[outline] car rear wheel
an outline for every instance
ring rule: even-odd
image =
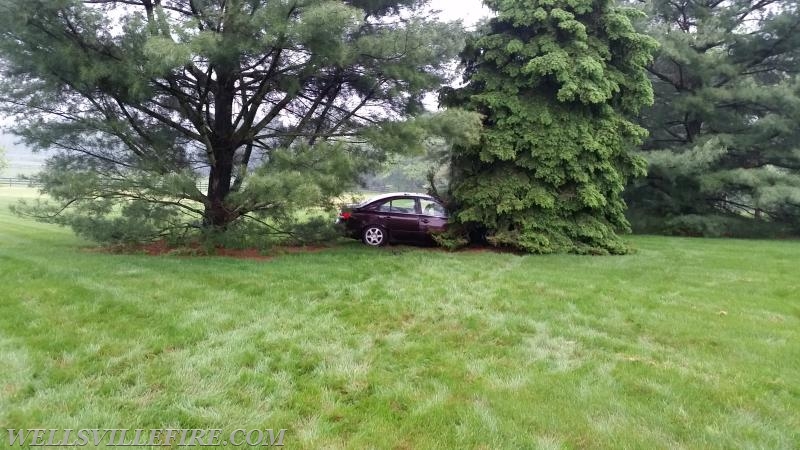
[[[377,226],[369,226],[364,229],[362,235],[362,239],[364,243],[370,246],[380,246],[384,245],[387,241],[387,234],[384,228]]]

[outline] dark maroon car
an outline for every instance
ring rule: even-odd
[[[419,243],[431,242],[431,233],[442,231],[446,228],[448,219],[444,207],[435,199],[429,195],[416,193],[392,193],[373,197],[359,204],[350,206],[343,209],[340,214],[337,222],[343,225],[347,235],[356,239],[360,239],[366,244],[372,246],[381,246],[390,241],[415,242]]]

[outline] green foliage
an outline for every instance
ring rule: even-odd
[[[693,1],[671,2],[663,0],[652,0],[645,5],[649,18],[640,26],[663,44],[649,68],[656,95],[656,104],[641,115],[641,124],[651,131],[643,152],[650,165],[648,177],[632,184],[626,195],[634,220],[643,221],[635,226],[641,229],[660,229],[670,233],[683,228],[702,235],[752,236],[774,232],[777,236],[792,228],[800,232],[800,107],[800,81],[796,75],[800,69],[800,13],[796,2],[781,0],[754,3],[748,0],[708,3]],[[662,225],[654,228],[651,223],[659,221]]]
[[[652,100],[651,86],[644,69],[656,42],[634,30],[629,18],[637,16],[634,10],[617,6],[612,1],[533,1],[499,0],[486,3],[498,13],[468,44],[464,54],[469,85],[465,89],[443,92],[444,103],[472,109],[484,115],[484,130],[477,145],[457,146],[452,155],[452,181],[449,195],[450,209],[458,212],[454,218],[464,226],[464,234],[481,235],[489,244],[531,252],[624,253],[628,250],[616,233],[628,230],[621,193],[629,178],[644,174],[644,162],[629,151],[645,137],[646,131],[627,120]]]
[[[373,127],[364,131],[364,135],[372,145],[387,149],[392,153],[403,155],[427,155],[431,150],[431,145],[435,145],[440,140],[445,140],[446,144],[463,146],[476,143],[480,137],[481,116],[474,112],[453,108],[442,112],[421,114],[413,119],[400,122],[387,122],[378,127]]]
[[[378,191],[388,190],[393,191],[418,192],[424,192],[427,186],[429,172],[434,169],[434,162],[426,155],[421,156],[413,155],[400,155],[390,158],[384,163],[382,170],[370,175],[363,177],[362,183],[362,187],[369,191],[373,190]]]
[[[447,66],[464,42],[460,24],[436,22],[426,15],[419,2],[406,0],[277,2],[264,0],[217,2],[135,2],[63,0],[0,0],[0,61],[3,67],[0,108],[18,121],[13,131],[32,147],[57,152],[40,179],[54,204],[18,208],[21,212],[73,227],[79,234],[103,241],[134,241],[188,230],[209,236],[283,223],[305,208],[326,208],[328,200],[356,184],[358,173],[374,168],[391,153],[420,152],[421,142],[439,134],[459,133],[452,115],[419,115],[423,96],[448,81]]]
[[[447,159],[449,155],[449,149],[453,146],[476,145],[480,140],[481,116],[474,112],[453,108],[433,114],[424,114],[413,120],[392,124],[388,127],[383,127],[372,132],[373,140],[385,147],[391,143],[396,143],[396,150],[380,168],[381,170],[363,180],[366,187],[386,188],[394,190],[417,191],[424,191],[432,180],[440,180],[447,177]]]
[[[774,222],[755,221],[750,218],[737,215],[700,215],[696,214],[676,215],[665,217],[654,217],[647,215],[640,217],[636,216],[638,210],[631,210],[631,221],[634,233],[647,234],[660,234],[678,236],[703,237],[711,237],[715,238],[730,237],[757,239],[780,238],[789,238],[797,236],[798,228],[789,224]]]
[[[165,239],[170,242],[184,244],[200,240],[211,246],[224,244],[235,248],[252,247],[267,247],[279,238],[297,243],[308,243],[332,237],[331,217],[334,207],[332,199],[341,192],[344,180],[354,180],[361,166],[353,164],[345,145],[322,142],[312,147],[299,145],[293,148],[274,151],[269,159],[250,174],[239,189],[229,195],[229,202],[240,207],[231,211],[231,217],[225,228],[204,227],[202,204],[187,199],[189,193],[197,191],[197,175],[191,172],[162,175],[142,173],[116,179],[101,178],[90,170],[74,168],[72,157],[62,156],[51,159],[38,179],[43,183],[42,191],[48,194],[49,200],[24,201],[13,208],[18,214],[71,227],[77,234],[93,241],[116,244],[131,244]],[[321,225],[320,219],[303,216],[300,212],[310,208],[328,212],[327,226],[321,226],[317,232],[311,232],[310,228]]]
[[[441,247],[451,251],[463,248],[469,245],[470,241],[467,230],[457,224],[451,224],[447,231],[433,234],[432,237],[436,244]]]

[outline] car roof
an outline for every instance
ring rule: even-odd
[[[422,193],[398,192],[393,192],[391,193],[387,193],[371,197],[359,203],[359,206],[363,206],[378,201],[390,198],[397,197],[416,197],[430,199],[434,198],[428,194]]]

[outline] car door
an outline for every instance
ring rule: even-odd
[[[419,199],[421,211],[419,218],[419,223],[420,233],[424,236],[430,235],[431,233],[442,232],[447,228],[448,219],[446,211],[442,205],[432,199],[421,198]]]
[[[393,239],[409,241],[418,239],[420,235],[419,220],[419,206],[416,198],[410,197],[399,197],[391,199],[381,207],[380,211],[381,217],[385,222],[390,235]],[[388,204],[388,215],[386,206]]]

